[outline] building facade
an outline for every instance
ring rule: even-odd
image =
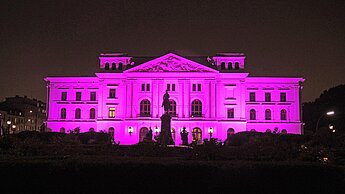
[[[100,54],[100,71],[91,77],[48,77],[44,79],[47,83],[48,113],[47,128],[56,132],[66,132],[78,128],[81,132],[92,131],[103,131],[107,132],[122,144],[134,144],[142,141],[150,127],[154,135],[158,135],[160,128],[160,118],[164,110],[162,106],[163,96],[167,89],[170,95],[171,107],[169,112],[172,117],[172,133],[176,146],[181,144],[180,130],[184,127],[189,133],[189,142],[195,141],[201,143],[203,139],[212,137],[224,140],[231,134],[244,131],[271,132],[302,134],[301,111],[301,103],[300,98],[303,78],[261,77],[252,77],[244,70],[245,62],[245,56],[240,53],[224,53],[211,57],[184,57],[171,53],[155,58],[135,58],[120,53],[116,54]]]
[[[23,131],[43,131],[45,126],[44,123],[47,117],[46,114],[46,103],[36,99],[32,99],[25,96],[24,97],[20,96],[16,96],[14,97],[7,97],[4,101],[0,103],[0,109],[2,124],[2,128],[7,130],[5,131],[10,134],[17,133]]]

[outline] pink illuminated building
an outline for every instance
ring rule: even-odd
[[[241,53],[222,53],[212,57],[184,57],[171,53],[166,54],[157,58],[132,57],[119,53],[114,54],[101,54],[99,58],[100,62],[100,71],[92,77],[48,77],[44,80],[47,82],[48,112],[47,128],[55,132],[67,132],[78,127],[81,132],[94,131],[103,131],[107,132],[122,144],[135,144],[142,140],[151,127],[155,136],[160,130],[160,118],[164,110],[162,106],[163,96],[166,90],[169,91],[171,103],[172,133],[176,146],[181,144],[180,131],[184,126],[189,133],[189,142],[195,141],[199,143],[212,133],[212,137],[224,140],[231,134],[244,131],[270,132],[302,134],[301,112],[300,107],[301,85],[304,80],[303,78],[271,77],[252,77],[244,70],[245,62],[245,56]]]

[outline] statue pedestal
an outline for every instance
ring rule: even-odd
[[[172,138],[171,129],[171,116],[167,113],[166,113],[161,116],[161,131],[159,137],[159,143],[162,145],[174,145],[174,142]]]

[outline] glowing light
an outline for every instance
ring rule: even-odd
[[[337,131],[334,129],[331,131],[334,133]]]
[[[211,126],[209,129],[208,127],[208,132],[209,134],[213,134],[214,130]]]
[[[11,123],[10,119],[9,121],[8,119],[7,124],[10,125]]]
[[[329,129],[333,130],[332,129],[335,127],[333,125],[329,125]]]
[[[16,125],[13,125],[12,128],[15,129],[16,127]]]
[[[333,111],[328,111],[330,112],[325,113],[330,116],[330,115],[334,115],[336,113]]]
[[[154,131],[157,135],[160,131],[160,128],[156,126],[155,125]]]
[[[34,111],[31,110],[28,112],[32,113]]]
[[[134,130],[133,127],[129,126],[131,127],[128,127],[128,132],[130,135],[131,137],[131,133],[132,134]]]

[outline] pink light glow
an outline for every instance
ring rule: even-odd
[[[95,77],[47,77],[48,101],[48,116],[47,127],[53,131],[58,132],[63,128],[67,131],[79,127],[82,132],[87,132],[92,128],[96,131],[108,131],[113,127],[115,142],[119,141],[123,144],[134,144],[139,142],[140,131],[144,132],[151,127],[155,133],[155,126],[160,126],[160,117],[163,113],[162,98],[168,84],[174,84],[175,91],[169,91],[170,99],[176,101],[176,117],[172,118],[172,127],[175,131],[173,134],[176,146],[182,144],[180,132],[184,126],[189,133],[189,142],[191,142],[194,134],[200,129],[202,139],[209,138],[209,128],[213,130],[212,137],[223,140],[227,139],[228,129],[234,129],[235,133],[243,131],[249,131],[253,129],[258,132],[274,131],[298,134],[302,134],[302,126],[300,118],[300,83],[305,80],[301,78],[255,77],[248,77],[248,73],[240,72],[222,72],[182,57],[174,54],[170,53],[131,68],[131,57],[127,57],[112,55],[100,55],[100,67],[103,68],[108,61],[115,66],[119,67],[117,63],[123,63],[124,71],[97,73]],[[244,56],[230,56],[217,57],[213,60],[240,60],[240,68],[244,68]],[[201,102],[201,110],[200,115],[192,116],[192,103],[195,99]],[[144,107],[139,104],[144,100],[149,100],[149,115],[142,115],[140,109]],[[96,114],[95,118],[90,118],[90,109],[95,109]],[[76,119],[76,111],[79,107],[81,111],[80,119]],[[62,92],[67,92],[67,100],[62,100]],[[81,92],[81,99],[76,101],[76,92]],[[270,120],[266,120],[268,115],[264,115],[266,110],[270,110]],[[96,100],[91,100],[91,92],[96,93]],[[115,107],[114,118],[110,117],[110,111]],[[255,118],[250,117],[250,110],[255,110]],[[115,89],[115,97],[109,94],[111,89]],[[62,117],[62,109],[66,109],[66,118]],[[251,92],[255,95],[255,100],[251,99]],[[268,92],[270,96],[270,101],[265,101],[268,96]]]

